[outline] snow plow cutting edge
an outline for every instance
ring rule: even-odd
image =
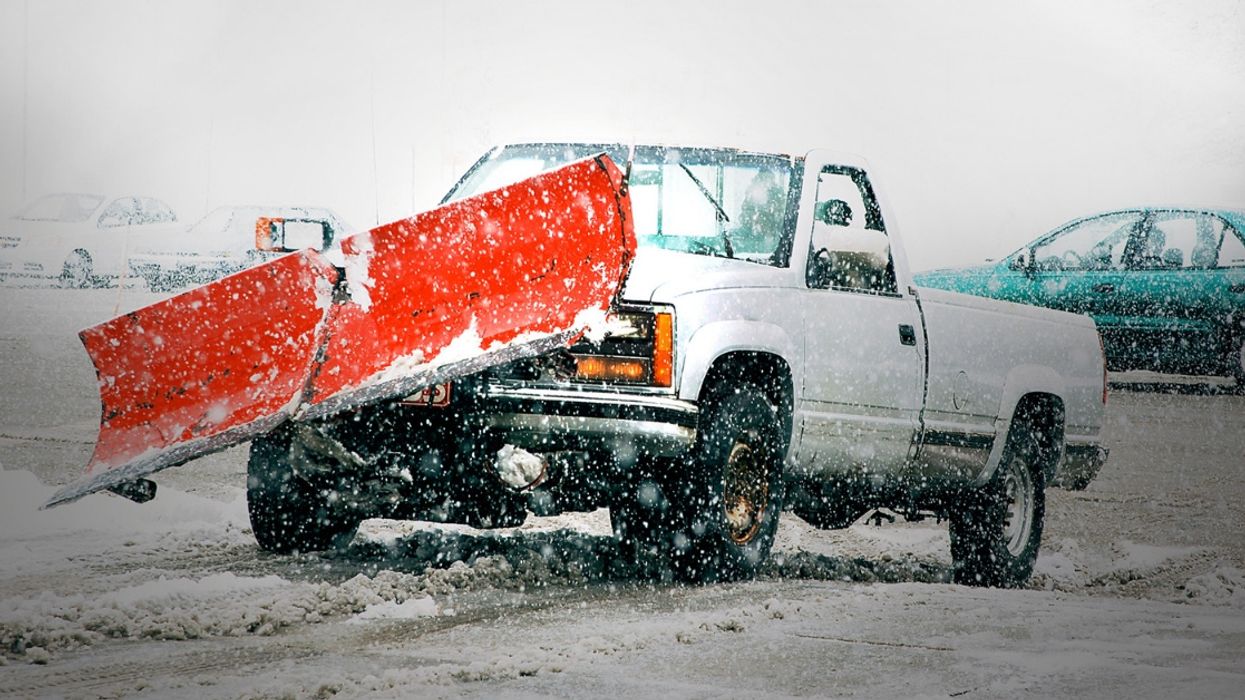
[[[80,337],[96,369],[101,399],[100,434],[84,477],[57,492],[44,507],[58,505],[104,489],[122,491],[146,475],[246,441],[289,420],[309,420],[409,394],[419,388],[566,345],[604,318],[628,271],[636,247],[623,173],[603,154],[343,239],[344,269],[335,268],[314,250],[297,251],[81,331]]]

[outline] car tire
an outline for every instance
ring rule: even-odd
[[[1236,351],[1229,359],[1231,373],[1235,380],[1235,385],[1236,393],[1241,394],[1245,394],[1245,332],[1242,332],[1237,338],[1235,343]]]
[[[950,538],[955,582],[966,585],[1010,588],[1022,585],[1029,579],[1038,554],[1044,522],[1045,488],[1044,472],[1037,461],[1038,450],[1032,435],[1023,426],[1019,433],[1011,436],[998,467],[988,483],[980,489],[966,495],[950,517]]]
[[[90,255],[86,251],[78,250],[70,254],[65,261],[60,275],[58,279],[59,286],[63,288],[85,288],[95,285],[95,279],[93,273],[93,262]]]
[[[665,489],[669,504],[665,512],[666,540],[671,572],[678,580],[703,583],[753,577],[768,557],[776,531],[783,499],[783,462],[786,446],[779,411],[758,387],[742,382],[717,392],[704,402],[698,438],[686,476],[679,485]]]
[[[255,438],[251,444],[248,465],[247,493],[249,514],[253,533],[262,550],[279,553],[306,552],[340,548],[349,544],[363,518],[338,504],[331,489],[310,483],[295,472],[291,447],[295,434],[288,426]]]
[[[153,274],[144,278],[146,282],[149,290],[154,293],[166,293],[172,290],[173,286],[169,282],[167,277],[162,275]]]

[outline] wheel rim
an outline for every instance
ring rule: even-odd
[[[1035,494],[1032,476],[1026,464],[1018,458],[1014,458],[1009,464],[1004,480],[1003,491],[1006,518],[1004,530],[1004,537],[1008,551],[1014,556],[1018,556],[1026,549],[1032,529]]]
[[[85,286],[89,278],[89,266],[85,258],[80,254],[75,256],[65,264],[65,276],[68,283],[72,286],[78,287]]]
[[[761,522],[769,497],[769,486],[765,466],[752,446],[742,441],[736,441],[731,450],[727,462],[723,498],[724,513],[728,536],[734,543],[743,545],[754,539],[761,528]]]

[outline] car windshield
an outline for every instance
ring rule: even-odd
[[[797,162],[786,156],[741,152],[737,150],[636,146],[630,177],[629,188],[638,246],[726,257],[785,267],[789,258],[794,206],[791,195],[791,180]],[[444,200],[450,201],[492,190],[603,151],[624,168],[630,148],[617,144],[531,144],[511,146],[492,152],[474,166]]]
[[[189,234],[210,238],[221,234],[228,230],[231,221],[237,208],[232,207],[219,207],[210,212],[189,228]]]
[[[104,200],[103,196],[84,194],[56,194],[45,196],[35,201],[20,211],[14,218],[29,221],[52,221],[68,223],[78,223],[88,219]]]

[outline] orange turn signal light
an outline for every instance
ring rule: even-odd
[[[673,315],[669,313],[657,313],[655,316],[654,331],[653,370],[653,383],[658,386],[667,387],[671,386],[673,381],[673,351],[674,347],[673,332]]]
[[[577,377],[581,379],[601,381],[621,381],[631,383],[641,383],[647,380],[649,372],[649,363],[645,360],[629,358],[591,356],[577,358]]]

